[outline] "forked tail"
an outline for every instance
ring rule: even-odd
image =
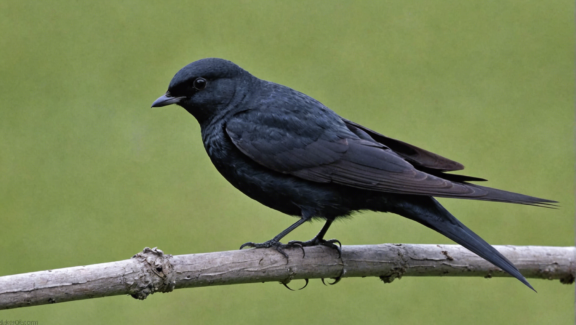
[[[421,196],[423,197],[415,197],[398,204],[391,212],[399,214],[410,219],[418,222],[438,232],[454,241],[508,273],[523,283],[531,289],[535,291],[531,285],[511,262],[494,248],[453,216],[433,198]]]

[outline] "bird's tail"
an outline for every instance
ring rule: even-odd
[[[511,275],[533,290],[535,290],[514,265],[505,257],[489,244],[468,228],[453,216],[433,198],[429,197],[414,197],[415,200],[405,201],[394,208],[390,212],[396,213],[420,223],[434,230],[447,237],[488,261]]]
[[[465,199],[469,198],[469,199],[489,201],[511,203],[544,207],[551,208],[557,208],[558,201],[556,201],[534,197],[518,193],[487,187],[482,186],[474,184],[465,184],[470,188],[477,190],[483,193],[483,195],[467,197],[461,197]]]

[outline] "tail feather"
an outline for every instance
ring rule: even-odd
[[[402,204],[401,208],[397,211],[391,211],[418,222],[434,230],[447,237],[496,266],[513,276],[531,289],[536,291],[513,264],[505,257],[489,244],[453,216],[445,209],[433,198],[425,198],[431,201],[421,198],[417,198],[415,204]]]
[[[481,186],[474,184],[466,184],[471,187],[479,188],[486,192],[485,196],[477,197],[469,197],[471,199],[500,202],[513,203],[527,205],[537,206],[551,208],[556,208],[558,202],[556,201],[535,197],[508,191],[487,187]]]

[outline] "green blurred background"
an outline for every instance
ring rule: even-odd
[[[127,259],[146,246],[157,246],[172,255],[237,249],[242,242],[267,240],[294,221],[245,197],[219,175],[204,152],[196,120],[179,107],[150,109],[151,102],[164,93],[172,76],[185,64],[204,57],[228,58],[260,78],[283,84],[313,96],[343,116],[392,136],[466,164],[466,174],[489,178],[487,185],[561,201],[560,210],[482,202],[441,199],[452,213],[492,244],[569,246],[574,244],[574,1],[287,1],[166,1],[150,3],[139,1],[0,1],[0,237],[2,245],[0,275],[4,275]],[[539,293],[535,294],[514,279],[450,278],[406,278],[384,286],[377,278],[348,279],[328,288],[313,280],[305,290],[292,292],[275,283],[178,290],[170,294],[156,294],[141,302],[125,295],[0,312],[0,320],[37,320],[41,324],[71,323],[96,324],[104,323],[365,324],[397,323],[402,324],[570,324],[574,319],[574,286],[561,285],[558,281],[530,280]],[[365,213],[334,225],[329,234],[346,244],[407,243],[451,243],[448,239],[401,217],[379,213]],[[297,229],[288,239],[310,239],[322,225],[316,222]]]

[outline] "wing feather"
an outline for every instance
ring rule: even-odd
[[[403,145],[403,152],[398,153],[393,150],[394,142],[387,140],[381,142],[383,136],[378,134],[378,141],[372,139],[374,132],[350,121],[344,120],[332,112],[324,111],[325,115],[310,118],[315,122],[298,119],[282,114],[274,114],[273,109],[265,112],[248,110],[233,116],[226,124],[226,131],[235,146],[246,155],[261,165],[278,172],[292,175],[310,181],[322,183],[332,183],[367,190],[401,194],[434,196],[510,202],[525,204],[546,204],[551,201],[456,181],[460,175],[451,175],[443,179],[440,171],[462,169],[462,165],[419,148],[391,139]],[[315,119],[323,119],[320,124]],[[435,173],[426,173],[428,169]],[[418,170],[415,165],[425,170]]]

